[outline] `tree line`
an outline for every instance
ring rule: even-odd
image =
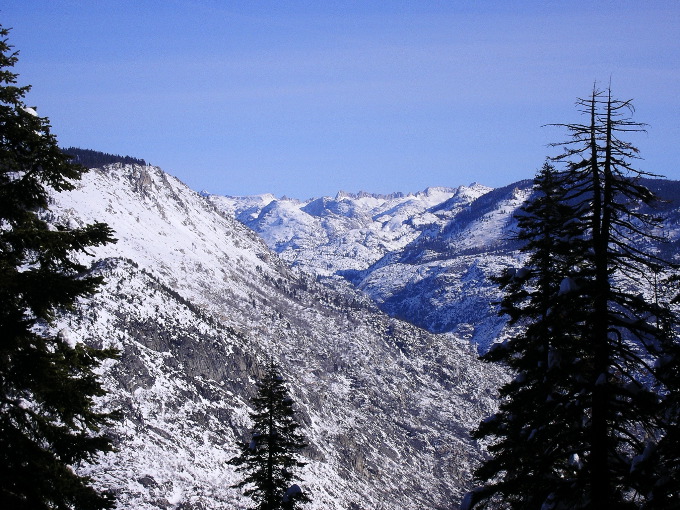
[[[84,149],[72,147],[62,149],[63,152],[71,157],[72,162],[87,168],[100,168],[106,165],[117,163],[147,166],[146,160],[128,156],[122,156],[88,149]]]

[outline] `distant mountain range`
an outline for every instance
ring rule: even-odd
[[[157,167],[119,162],[89,171],[75,191],[54,195],[48,218],[51,223],[75,226],[102,220],[114,228],[119,243],[93,250],[90,272],[104,276],[107,284],[92,298],[81,302],[77,315],[62,317],[54,327],[74,340],[118,347],[123,356],[101,370],[109,394],[101,405],[124,410],[124,420],[111,430],[120,451],[81,469],[118,494],[118,509],[159,509],[204,510],[250,507],[233,485],[239,478],[226,461],[236,453],[235,441],[247,438],[249,399],[269,357],[279,362],[290,386],[302,426],[310,441],[301,485],[312,492],[311,509],[454,509],[471,484],[471,473],[485,449],[469,439],[469,430],[496,408],[496,388],[508,377],[501,368],[480,363],[476,354],[507,334],[494,304],[500,295],[488,277],[523,261],[512,235],[516,226],[512,215],[532,193],[530,180],[495,189],[476,184],[454,188],[430,188],[419,193],[382,195],[339,193],[335,196],[304,201],[271,196],[227,197],[195,192]],[[669,242],[658,249],[675,258],[680,230],[680,182],[655,180],[646,183],[666,199],[655,212],[665,217]]]
[[[261,236],[272,250],[293,266],[310,273],[327,277],[343,277],[369,296],[384,311],[435,333],[452,332],[476,345],[483,351],[502,336],[505,320],[497,314],[495,303],[501,296],[488,277],[500,274],[505,267],[521,265],[523,258],[514,239],[516,229],[515,214],[532,192],[532,180],[524,180],[495,190],[478,184],[453,188],[431,188],[415,194],[374,195],[363,193],[354,195],[341,192],[335,198],[322,198],[305,201],[277,199],[270,195],[239,197],[207,196],[218,209],[234,216]],[[680,182],[655,179],[643,182],[663,199],[656,209],[647,212],[665,217],[668,243],[654,247],[670,259],[679,255]]]
[[[509,231],[512,213],[527,197],[528,182],[514,197],[511,190],[501,193],[479,184],[457,188],[431,188],[420,193],[387,198],[370,195],[354,198],[345,194],[306,202],[265,197],[258,201],[253,197],[237,198],[210,196],[210,200],[220,209],[233,215],[262,236],[269,246],[294,267],[313,274],[346,278],[373,299],[387,313],[436,332],[451,331],[485,348],[498,337],[504,321],[498,317],[491,303],[497,300],[497,290],[485,276],[499,271],[502,264],[513,263],[515,256],[485,257]],[[452,235],[461,241],[454,247],[449,247]]]
[[[249,502],[230,486],[240,479],[226,461],[236,453],[236,441],[247,438],[249,400],[270,356],[279,362],[289,383],[303,430],[310,442],[301,485],[312,493],[311,509],[454,509],[471,482],[471,472],[484,450],[469,438],[468,430],[495,409],[495,389],[506,376],[500,368],[481,364],[467,341],[452,334],[435,335],[381,312],[367,296],[340,277],[319,279],[314,275],[291,267],[250,229],[216,206],[216,199],[196,193],[155,166],[115,164],[91,170],[73,191],[54,195],[47,219],[53,224],[74,226],[104,220],[114,229],[118,244],[93,249],[90,272],[104,276],[107,282],[93,298],[81,301],[77,315],[62,317],[54,327],[73,341],[118,347],[122,358],[103,367],[102,376],[109,393],[102,406],[123,409],[124,420],[111,430],[119,450],[96,465],[80,467],[100,484],[117,492],[119,509],[165,509],[200,510],[249,507]],[[429,204],[440,203],[449,191],[431,190],[419,199]],[[403,246],[405,241],[387,235],[377,240],[386,255],[390,246]],[[308,210],[323,212],[324,200],[308,206]],[[385,210],[383,222],[396,221],[395,213]],[[379,199],[356,196],[355,201]]]

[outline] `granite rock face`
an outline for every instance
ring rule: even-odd
[[[489,279],[509,267],[521,267],[524,258],[513,238],[516,232],[515,214],[532,192],[532,181],[526,180],[495,189],[476,184],[454,188],[431,188],[415,194],[377,195],[340,193],[334,198],[327,197],[304,202],[266,195],[257,197],[231,197],[207,196],[217,207],[232,214],[261,235],[269,247],[294,266],[327,277],[343,277],[367,295],[388,315],[400,318],[435,333],[452,332],[484,351],[495,341],[504,336],[505,321],[494,304],[501,298],[497,288]],[[643,212],[664,217],[668,243],[656,246],[638,246],[643,249],[651,249],[671,260],[677,260],[679,252],[680,182],[657,179],[645,179],[641,182],[659,195],[661,202]],[[640,208],[640,204],[630,204],[631,209]]]
[[[455,508],[470,483],[471,471],[484,451],[469,439],[468,430],[495,409],[494,390],[506,376],[496,368],[481,364],[467,341],[451,333],[436,335],[385,314],[365,295],[341,278],[321,279],[293,268],[268,248],[255,233],[197,193],[155,167],[117,164],[87,173],[76,191],[55,195],[48,218],[55,224],[81,225],[95,221],[106,221],[115,231],[119,243],[94,250],[90,270],[105,277],[106,283],[94,297],[81,302],[77,315],[63,316],[55,326],[80,341],[119,348],[122,357],[100,369],[108,394],[100,405],[123,410],[124,419],[110,430],[120,450],[91,466],[79,466],[100,484],[117,492],[119,509],[195,509],[248,508],[250,503],[231,487],[239,478],[226,461],[236,454],[236,442],[247,438],[249,401],[262,370],[271,356],[280,364],[296,404],[297,415],[310,444],[300,485],[312,495],[311,509]]]

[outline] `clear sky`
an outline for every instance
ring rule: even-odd
[[[9,40],[20,52],[20,83],[34,86],[26,101],[50,119],[60,144],[143,158],[181,179],[194,189],[235,196],[265,193],[301,198],[334,195],[338,190],[375,192],[418,191],[430,186],[455,186],[477,182],[496,187],[532,176],[551,152],[546,144],[564,139],[564,132],[543,124],[581,120],[574,106],[575,98],[589,95],[595,81],[606,88],[610,81],[616,98],[635,100],[635,120],[649,124],[648,134],[630,138],[643,152],[639,168],[680,180],[680,0],[548,1],[427,1],[143,0],[1,0],[0,25],[13,28]]]

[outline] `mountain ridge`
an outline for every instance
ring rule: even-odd
[[[526,179],[495,189],[476,184],[454,188],[439,188],[447,191],[429,203],[414,204],[404,197],[424,196],[425,192],[404,194],[390,204],[362,201],[344,195],[342,199],[324,197],[311,202],[286,203],[273,198],[264,208],[251,207],[246,215],[241,214],[244,198],[208,197],[219,209],[228,209],[241,221],[260,234],[267,244],[293,266],[326,277],[343,277],[367,294],[388,315],[401,318],[435,333],[464,331],[467,339],[484,351],[503,335],[504,320],[493,303],[499,301],[500,293],[490,279],[508,267],[521,265],[524,258],[515,239],[516,227],[515,214],[533,191],[533,180]],[[669,243],[653,247],[670,258],[677,257],[680,252],[678,241],[680,230],[680,182],[661,179],[643,179],[642,182],[660,195],[661,201],[650,214],[663,214],[669,235]],[[359,209],[362,214],[351,213]]]
[[[113,226],[120,243],[92,250],[91,273],[104,276],[107,284],[90,300],[81,302],[76,316],[62,316],[54,327],[76,341],[120,348],[123,357],[100,370],[109,394],[100,405],[124,410],[125,420],[110,430],[120,452],[82,470],[118,495],[118,508],[205,510],[248,507],[247,500],[230,487],[238,477],[225,461],[236,453],[235,442],[247,438],[249,399],[268,357],[274,357],[281,365],[310,445],[303,458],[308,462],[301,485],[313,493],[310,509],[453,508],[468,489],[472,471],[484,454],[483,446],[470,440],[468,431],[496,409],[496,389],[508,376],[501,368],[479,362],[476,353],[508,334],[494,304],[499,292],[488,277],[523,263],[513,239],[514,213],[531,193],[531,180],[496,189],[484,187],[432,188],[430,193],[329,198],[304,201],[262,195],[237,200],[193,191],[157,167],[117,163],[90,171],[73,191],[54,195],[46,218],[54,225],[78,226],[101,220]],[[680,236],[679,183],[651,181],[667,200],[658,206],[670,230],[668,252],[676,254]]]
[[[122,409],[125,419],[110,430],[120,451],[82,470],[118,494],[118,508],[205,510],[224,507],[247,508],[247,501],[232,486],[238,475],[224,462],[236,453],[235,441],[247,438],[249,399],[268,356],[277,360],[290,384],[299,417],[311,445],[303,459],[308,462],[301,485],[313,493],[310,509],[453,508],[468,488],[472,470],[483,454],[483,448],[469,439],[468,430],[495,408],[494,390],[506,376],[500,368],[481,364],[467,342],[451,334],[435,335],[386,315],[365,295],[340,278],[325,280],[293,268],[268,248],[259,236],[201,195],[156,167],[116,164],[90,171],[73,191],[53,195],[47,218],[53,225],[80,226],[96,220],[110,224],[119,243],[92,250],[91,273],[104,276],[106,283],[95,296],[80,303],[77,315],[61,317],[54,327],[74,340],[119,348],[121,360],[109,363],[100,370],[108,393],[101,406]]]

